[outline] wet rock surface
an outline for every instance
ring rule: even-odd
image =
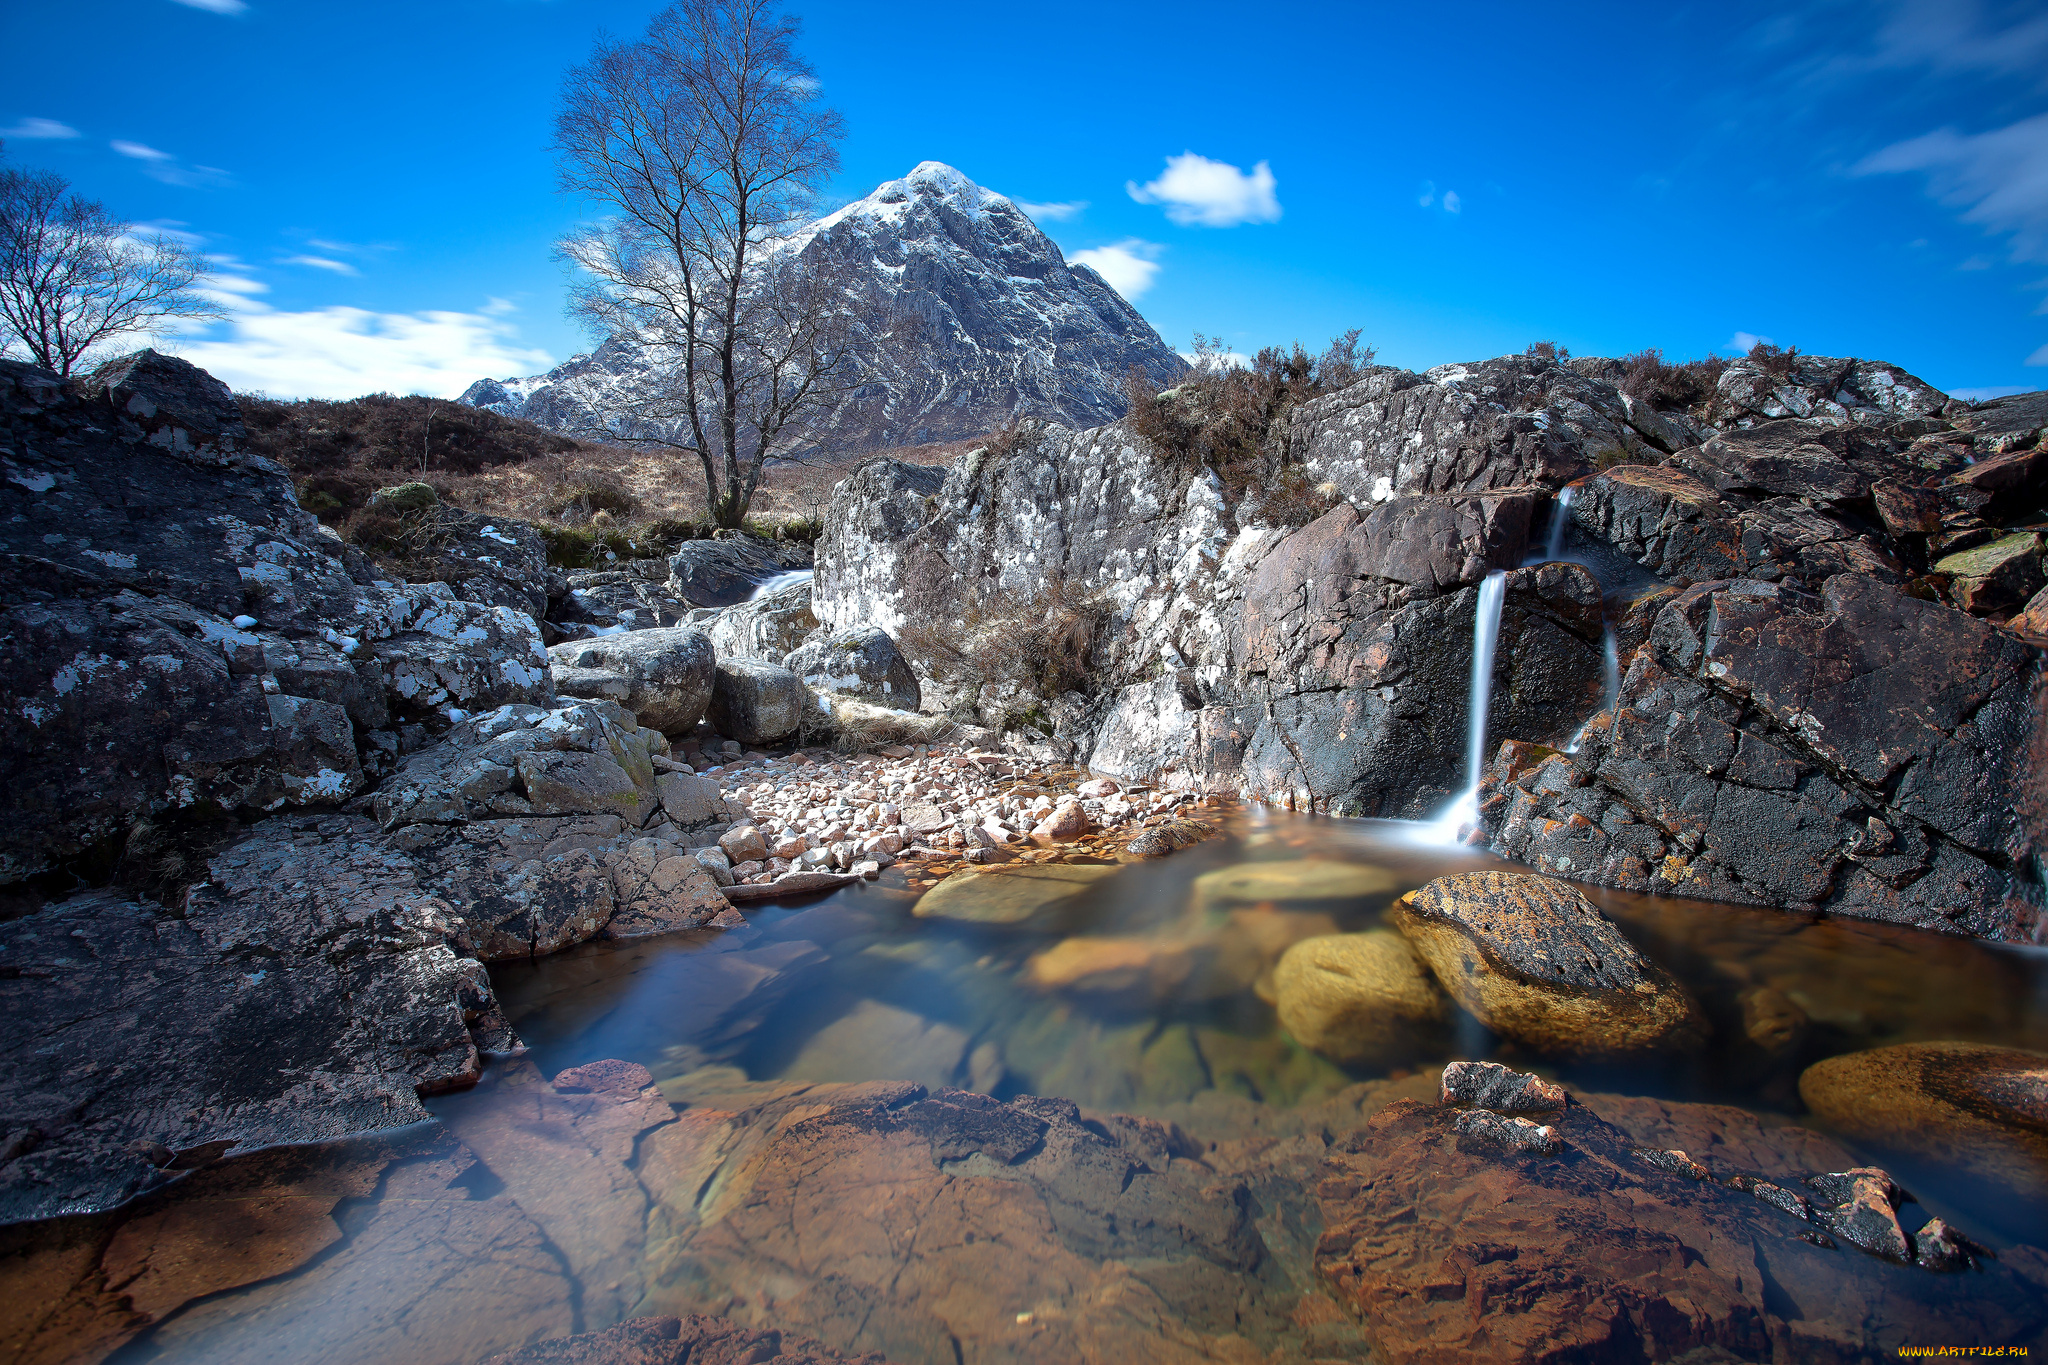
[[[1295,1040],[1323,1055],[1345,1063],[1389,1065],[1410,1057],[1437,1040],[1448,1017],[1447,999],[1406,939],[1386,929],[1362,933],[1308,938],[1289,947],[1274,969],[1272,988],[1280,1023]]]
[[[1642,954],[1573,886],[1560,880],[1498,872],[1477,872],[1441,878],[1404,897],[1390,918],[1453,998],[1484,1025],[1542,1054],[1584,1060],[1610,1060],[1699,1047],[1707,1025],[1696,1003],[1669,972]]]
[[[1326,1226],[1314,1251],[1319,1273],[1388,1361],[1495,1360],[1718,1358],[1866,1359],[1941,1336],[2002,1342],[2028,1341],[2046,1327],[2039,1296],[2048,1261],[2033,1248],[2018,1248],[1967,1280],[1898,1261],[1893,1196],[1881,1171],[1803,1172],[1798,1167],[1826,1145],[1796,1129],[1765,1130],[1735,1111],[1594,1098],[1597,1109],[1571,1103],[1539,1125],[1477,1109],[1444,1109],[1399,1100],[1331,1148],[1317,1193]],[[1743,1144],[1724,1153],[1750,1169],[1643,1159],[1643,1135],[1701,1143],[1705,1129]],[[1807,1189],[1828,1204],[1806,1215],[1753,1193],[1758,1184]],[[1815,1235],[1821,1227],[1870,1229],[1870,1252]],[[1946,1230],[1929,1223],[1925,1238],[1946,1248]]]

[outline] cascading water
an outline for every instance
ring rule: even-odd
[[[1474,623],[1472,666],[1468,704],[1465,785],[1459,797],[1427,827],[1431,839],[1440,842],[1456,842],[1463,827],[1477,818],[1478,792],[1486,760],[1486,735],[1497,640],[1505,589],[1506,571],[1491,571],[1479,587]]]
[[[1556,496],[1543,555],[1544,560],[1556,560],[1561,553],[1564,533],[1569,520],[1569,512],[1576,493],[1576,487],[1568,485],[1560,490]]]
[[[1600,710],[1595,712],[1595,718],[1602,713],[1612,711],[1617,704],[1620,682],[1617,636],[1611,621],[1604,625],[1603,646],[1603,698]],[[1574,735],[1566,748],[1566,753],[1578,753],[1593,718],[1589,718]]]
[[[814,579],[814,570],[793,570],[776,574],[763,581],[750,596],[749,600],[758,600],[798,585],[809,583]]]

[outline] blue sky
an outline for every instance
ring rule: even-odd
[[[1360,327],[1385,361],[1417,368],[1493,355],[1548,337],[1584,355],[1659,346],[1673,359],[1731,349],[1743,335],[1896,362],[1951,392],[2048,387],[2048,7],[1949,3],[1581,5],[1237,4],[979,6],[815,0],[790,6],[805,19],[804,48],[849,127],[830,209],[931,158],[1041,210],[1041,223],[1063,248],[1116,270],[1141,311],[1178,348],[1199,328],[1241,351]],[[657,5],[626,0],[75,0],[1,6],[0,133],[12,164],[54,168],[125,217],[191,234],[218,262],[239,316],[177,346],[243,388],[341,397],[379,389],[455,394],[474,377],[532,372],[589,345],[561,315],[562,277],[549,246],[589,210],[556,192],[548,141],[558,80],[600,31],[636,35]]]

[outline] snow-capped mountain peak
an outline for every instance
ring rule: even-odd
[[[1122,415],[1122,376],[1134,365],[1163,387],[1184,372],[1187,365],[1098,273],[1066,262],[1060,250],[1013,202],[942,162],[930,161],[793,233],[778,249],[798,252],[841,275],[859,306],[850,386],[837,408],[812,423],[804,446],[823,453],[851,455],[890,446],[979,435],[1025,415],[1088,427]],[[635,424],[650,395],[668,381],[660,366],[616,339],[544,375],[522,380],[478,381],[463,400],[576,434]]]

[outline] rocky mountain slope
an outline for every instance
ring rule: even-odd
[[[1501,593],[1483,756],[1499,756],[1478,799],[1484,839],[1543,870],[1631,889],[1830,910],[1997,938],[2032,940],[2042,923],[2031,855],[2045,829],[2030,764],[2048,756],[2033,691],[2048,608],[2039,525],[2048,495],[2048,397],[1956,403],[1894,365],[1813,357],[1729,364],[1705,419],[1625,396],[1616,362],[1519,357],[1412,372],[1384,368],[1296,409],[1276,434],[1330,509],[1304,527],[1267,514],[1258,487],[1234,495],[1214,473],[1167,457],[1122,425],[1046,432],[964,458],[945,473],[876,460],[840,485],[821,546],[813,609],[826,625],[877,624],[922,648],[926,693],[1034,745],[1112,775],[1143,775],[1337,814],[1432,818],[1468,788],[1469,687],[1483,584]],[[1065,672],[1006,665],[1018,656],[1069,659]]]
[[[1029,416],[1085,428],[1122,415],[1124,374],[1134,366],[1163,388],[1187,367],[1135,310],[1089,266],[1072,264],[1014,203],[939,162],[929,162],[797,232],[789,247],[845,279],[849,296],[860,299],[846,394],[811,426],[807,444],[830,457],[977,435]],[[666,377],[658,361],[617,338],[538,377],[479,380],[461,400],[576,436],[632,419]]]

